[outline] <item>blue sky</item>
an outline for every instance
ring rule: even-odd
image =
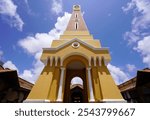
[[[0,0],[0,58],[4,63],[3,67],[8,67],[12,69],[17,69],[19,76],[29,81],[34,82],[37,78],[43,68],[43,64],[39,60],[43,47],[50,47],[51,43],[53,39],[58,39],[60,34],[64,31],[70,16],[72,12],[72,7],[75,3],[81,5],[82,12],[87,25],[90,32],[94,37],[96,39],[100,39],[103,47],[108,47],[110,51],[112,59],[108,66],[109,69],[117,84],[119,84],[135,76],[136,74],[136,70],[145,68],[146,67],[150,67],[150,1],[148,0],[93,0],[27,0]]]

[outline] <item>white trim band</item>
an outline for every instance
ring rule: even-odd
[[[22,102],[24,103],[50,103],[50,100],[46,99],[27,99]]]
[[[62,99],[62,92],[63,86],[64,72],[65,68],[61,68],[61,74],[60,78],[59,87],[57,99],[56,101],[60,102],[64,101]]]
[[[123,99],[103,99],[102,102],[109,103],[127,103],[127,101]]]
[[[91,70],[90,72],[91,68],[87,68],[88,76],[89,88],[90,94],[90,98],[89,102],[94,102],[95,101],[93,91],[92,81],[91,76]]]

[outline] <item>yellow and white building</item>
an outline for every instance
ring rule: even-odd
[[[43,52],[41,57],[41,61],[46,65],[43,70],[31,91],[25,102],[82,102],[86,103],[89,102],[125,102],[121,95],[119,90],[112,77],[107,67],[107,65],[111,59],[108,49],[101,46],[100,40],[95,40],[89,32],[82,15],[80,5],[74,5],[72,15],[66,29],[63,34],[60,36],[59,40],[53,40],[52,44],[50,48],[43,48]],[[75,76],[82,80],[82,84],[78,84],[74,85],[71,84],[72,80]]]

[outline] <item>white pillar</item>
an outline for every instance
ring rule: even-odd
[[[51,57],[50,60],[50,66],[52,66],[53,62],[53,57]]]
[[[99,66],[101,66],[101,60],[99,56],[98,58]]]
[[[58,62],[58,58],[56,56],[55,58],[55,66],[57,66]]]
[[[94,66],[96,66],[96,58],[94,58]]]
[[[95,101],[93,91],[92,81],[91,76],[91,68],[87,68],[88,74],[88,81],[90,93],[90,98],[89,102],[94,102]]]
[[[64,72],[65,68],[61,68],[61,74],[60,78],[59,87],[57,99],[56,101],[60,102],[64,101],[62,99],[62,92],[63,86]]]
[[[89,66],[91,66],[91,57],[89,60]]]

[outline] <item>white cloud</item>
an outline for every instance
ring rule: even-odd
[[[122,9],[124,12],[128,12],[129,10],[133,9],[135,5],[134,1],[132,1],[126,4],[128,5],[126,7],[122,7]]]
[[[53,37],[50,36],[49,33],[37,33],[34,37],[30,36],[28,36],[25,38],[19,41],[19,45],[25,49],[28,53],[35,54],[37,52],[41,51],[43,47],[49,47],[51,44],[52,39],[53,41]]]
[[[150,1],[148,0],[132,0],[131,2],[127,3],[127,7],[122,7],[122,8],[124,12],[128,12],[129,10],[133,9],[134,17],[131,23],[132,27],[131,31],[129,31],[125,34],[125,38],[130,42],[136,42],[141,39],[142,36],[143,38],[143,30],[146,30],[150,28],[150,11],[149,13],[150,7]],[[150,34],[149,31],[148,33]]]
[[[32,83],[34,83],[37,79],[42,71],[42,70],[44,67],[43,63],[40,61],[40,59],[36,60],[35,59],[33,66],[33,68],[22,71],[24,72],[19,75],[19,76],[24,79],[30,81]]]
[[[54,28],[47,33],[36,33],[35,36],[27,36],[26,38],[22,39],[18,42],[19,46],[20,46],[27,52],[34,55],[36,53],[41,51],[43,49],[41,48],[50,47],[52,42],[54,39],[58,39],[60,35],[61,34],[62,34],[65,29],[69,19],[71,15],[70,13],[66,13],[66,11],[63,17],[58,17],[57,22],[55,25],[55,28]]]
[[[56,14],[57,15],[63,12],[63,5],[62,0],[53,0],[52,3],[52,9],[51,7],[52,12]]]
[[[129,64],[126,65],[126,66],[129,72],[133,72],[136,68],[135,65]]]
[[[17,12],[17,7],[13,2],[12,0],[1,0],[0,3],[0,14],[1,14],[5,16],[5,19],[8,23],[8,25],[9,23],[11,27],[15,27],[19,30],[22,31],[22,29],[24,24],[23,20],[22,20]]]
[[[34,35],[36,36],[27,36],[26,38],[19,40],[18,45],[24,49],[27,53],[33,55],[34,57],[33,67],[31,69],[27,69],[25,70],[21,73],[19,73],[18,69],[11,61],[7,61],[4,65],[5,69],[6,67],[8,68],[17,70],[19,74],[19,78],[20,77],[33,83],[36,81],[42,70],[44,66],[42,62],[40,61],[40,57],[42,53],[42,48],[49,47],[51,46],[52,41],[59,38],[60,34],[62,34],[66,28],[66,26],[71,16],[71,14],[69,13],[64,13],[64,16],[60,17],[58,17],[57,21],[54,28],[47,33],[38,33]]]
[[[138,36],[137,33],[127,31],[126,33],[125,31],[124,38],[124,39],[128,40],[129,44],[136,43],[140,38],[139,34]]]
[[[31,82],[33,82],[29,80],[34,79],[33,78],[33,75],[31,71],[32,70],[24,70],[22,74],[20,74],[20,77],[26,80],[28,80]]]
[[[26,12],[28,13],[28,15],[36,16],[37,14],[33,12],[29,5],[29,4],[28,0],[24,0]]]
[[[5,62],[3,65],[4,68],[8,68],[13,70],[17,70],[18,74],[19,72],[19,70],[18,69],[13,62],[9,60],[10,61]]]
[[[117,85],[118,85],[126,81],[127,80],[129,80],[129,78],[128,74],[127,74],[120,69],[120,68],[110,64],[107,65],[109,66],[107,66],[109,70]]]
[[[58,17],[57,21],[54,28],[47,33],[38,33],[34,35],[36,36],[27,36],[26,38],[22,39],[18,42],[19,46],[23,48],[27,53],[33,55],[35,60],[34,59],[33,68],[26,70],[22,71],[24,72],[20,74],[20,78],[21,77],[33,83],[35,82],[40,74],[44,66],[42,62],[41,64],[40,57],[42,53],[42,48],[49,47],[51,46],[52,41],[59,38],[60,34],[64,33],[63,32],[66,28],[66,26],[71,16],[71,14],[69,13],[64,13],[64,16],[60,17]]]
[[[133,48],[142,54],[143,58],[143,62],[147,64],[148,64],[149,68],[150,66],[150,36],[147,36],[142,39],[143,40],[138,41],[137,46],[138,47]]]
[[[143,58],[143,63],[145,63],[150,67],[150,35],[150,1],[148,0],[131,0],[131,2],[127,3],[127,7],[122,7],[122,8],[124,12],[128,12],[129,10],[133,10],[134,17],[131,23],[131,31],[129,31],[124,34],[124,38],[131,44],[131,43],[133,44],[134,42],[134,50],[135,50],[141,54]]]

